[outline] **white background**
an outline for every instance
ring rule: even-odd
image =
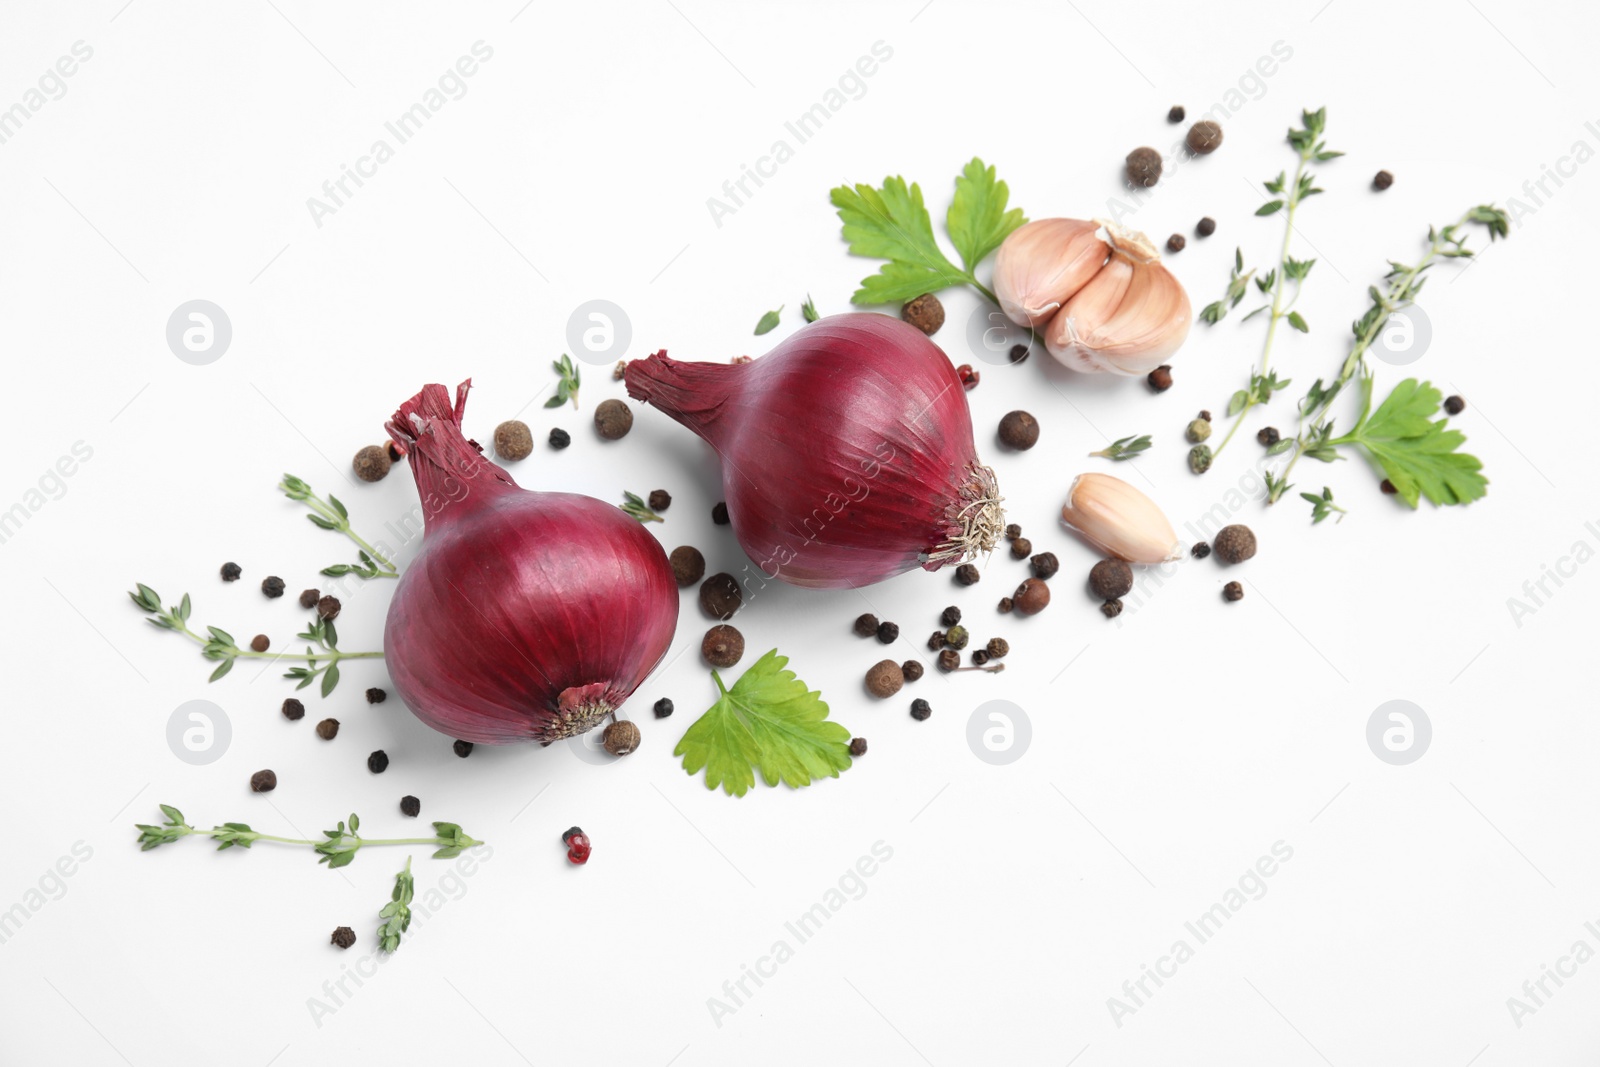
[[[1284,5],[855,3],[767,6],[688,0],[576,6],[107,2],[6,7],[0,39],[0,106],[11,106],[80,39],[94,55],[0,150],[0,339],[11,375],[0,508],[19,503],[79,440],[94,453],[1,549],[8,741],[0,749],[5,838],[0,906],[29,912],[0,948],[0,1058],[9,1063],[286,1065],[394,1057],[484,1063],[969,1063],[1580,1064],[1600,1051],[1600,962],[1585,965],[1517,1027],[1505,1003],[1600,923],[1592,681],[1595,566],[1581,566],[1518,624],[1507,603],[1582,542],[1600,549],[1592,469],[1594,152],[1600,145],[1588,6],[1299,0]],[[709,449],[649,409],[622,443],[600,443],[587,415],[622,386],[589,367],[579,412],[542,410],[573,308],[598,297],[627,309],[634,357],[663,346],[680,359],[760,353],[796,327],[804,295],[835,313],[874,264],[847,256],[826,193],[841,181],[919,180],[940,219],[954,174],[974,153],[995,164],[1030,217],[1104,215],[1128,149],[1174,141],[1170,104],[1200,115],[1244,80],[1220,152],[1172,172],[1129,221],[1158,240],[1212,214],[1219,231],[1169,260],[1198,307],[1220,295],[1235,245],[1256,265],[1274,256],[1282,221],[1253,219],[1261,181],[1293,163],[1281,136],[1303,107],[1327,106],[1334,161],[1301,214],[1294,254],[1319,258],[1301,304],[1312,334],[1281,333],[1275,363],[1295,383],[1202,480],[1185,471],[1180,428],[1199,408],[1221,409],[1260,353],[1261,321],[1195,328],[1161,397],[1134,381],[1085,380],[1047,364],[989,368],[969,402],[1014,521],[1063,561],[1051,609],[1028,623],[992,614],[1023,568],[998,554],[973,590],[920,571],[859,593],[770,589],[739,617],[752,651],[777,646],[871,751],[838,780],[730,799],[685,776],[670,750],[714,691],[693,650],[706,623],[687,595],[674,660],[628,704],[645,731],[636,755],[594,766],[563,747],[485,750],[463,761],[396,701],[365,705],[382,665],[359,665],[298,724],[277,714],[289,683],[247,663],[213,686],[193,645],[146,626],[123,592],[141,580],[235,634],[289,638],[306,613],[256,592],[268,572],[298,591],[349,551],[272,488],[285,469],[343,497],[361,529],[376,530],[415,502],[404,468],[377,485],[348,485],[348,458],[421,383],[475,378],[467,429],[480,439],[521,410],[539,445],[513,473],[526,487],[674,493],[660,538],[702,547],[715,571],[744,563],[729,531],[708,522],[719,478]],[[1512,196],[1523,203],[1513,235],[1464,273],[1446,264],[1424,292],[1433,345],[1408,371],[1378,364],[1380,390],[1415,372],[1469,399],[1459,423],[1493,481],[1487,499],[1463,509],[1401,508],[1361,461],[1302,465],[1286,502],[1237,508],[1261,539],[1242,603],[1223,604],[1216,561],[1191,562],[1112,624],[1077,589],[1094,556],[1055,521],[1067,483],[1112,436],[1152,432],[1158,447],[1117,471],[1154,495],[1181,529],[1249,480],[1259,425],[1285,426],[1302,387],[1334,372],[1386,258],[1414,258],[1428,225]],[[375,837],[400,833],[402,793],[492,843],[493,853],[372,977],[334,1002],[324,991],[363,959],[404,850],[369,850],[336,874],[289,848],[213,853],[199,839],[140,854],[132,826],[172,802],[195,822],[314,834],[355,809]],[[881,705],[858,687],[880,647],[848,635],[861,610],[899,622],[909,658],[949,601],[1014,648],[1004,675],[930,676]],[[319,229],[305,205],[480,39],[495,50],[466,88]],[[894,53],[816,137],[719,228],[705,205],[880,40]],[[212,366],[180,363],[163,338],[173,308],[200,297],[227,310],[234,341]],[[1001,696],[1026,710],[1032,746],[1009,767],[980,762],[964,739],[971,710]],[[1391,698],[1425,708],[1435,735],[1423,759],[1390,767],[1366,746],[1367,718]],[[174,707],[202,697],[226,710],[232,746],[209,767],[177,760],[164,733]],[[1204,946],[1183,930],[1281,840],[1294,857]],[[880,840],[894,854],[806,945],[784,931]],[[1119,1027],[1106,1003],[1182,937],[1196,956]],[[782,938],[796,954],[719,1026],[707,1005]],[[389,586],[346,598],[343,646],[377,648]],[[991,436],[1000,414],[1023,405],[1044,424],[1039,448],[1002,455]],[[950,292],[941,344],[962,363],[975,296]],[[1327,483],[1351,515],[1313,528],[1297,491]],[[558,835],[576,822],[594,837],[594,860],[569,868]],[[1523,190],[1582,140],[1584,163],[1560,186]],[[415,851],[420,900],[453,868]],[[78,842],[93,855],[59,884],[45,875]],[[1259,82],[1245,77],[1281,40],[1293,55]],[[752,339],[759,314],[782,303],[780,331]],[[280,776],[270,797],[246,788],[262,766]],[[311,730],[325,713],[345,723],[332,744]],[[361,938],[347,954],[326,942],[345,923]],[[543,445],[554,424],[574,432],[566,453]],[[648,705],[666,694],[681,710],[658,724]],[[917,694],[936,709],[923,724],[905,714]],[[381,777],[364,768],[379,746],[393,761]]]

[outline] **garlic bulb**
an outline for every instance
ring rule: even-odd
[[[1037,326],[1049,320],[1066,301],[1097,273],[1112,252],[1109,246],[1097,236],[1099,223],[1065,218],[1035,220],[1010,233],[997,252],[992,286],[1004,314],[1018,325]]]
[[[1135,563],[1155,564],[1180,559],[1184,550],[1172,526],[1160,508],[1148,497],[1125,481],[1107,474],[1087,473],[1076,477],[1069,488],[1062,512],[1062,520],[1097,548],[1111,556]]]
[[[1192,318],[1190,302],[1181,284],[1160,262],[1160,255],[1145,235],[1103,221],[1112,253],[1111,259],[1047,325],[1044,338],[1048,350],[1060,362],[1082,372],[1111,372],[1131,376],[1143,375],[1163,364],[1187,337]]]

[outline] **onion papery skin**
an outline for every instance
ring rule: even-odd
[[[825,318],[802,328],[764,356],[743,364],[679,362],[661,353],[628,363],[625,379],[629,395],[662,411],[706,440],[722,458],[724,494],[733,531],[745,552],[767,577],[812,588],[860,587],[920,567],[933,572],[991,550],[1005,525],[993,472],[978,461],[964,387],[946,355],[918,329],[882,314],[854,313]]]
[[[470,381],[459,386],[453,410],[443,385],[429,385],[398,410],[388,429],[404,449],[417,485],[425,523],[421,549],[402,573],[385,623],[385,659],[398,695],[423,722],[451,737],[476,743],[551,742],[580,734],[609,718],[660,661],[670,645],[678,616],[679,592],[665,551],[651,534],[619,508],[583,495],[526,491],[464,438],[459,421]]]

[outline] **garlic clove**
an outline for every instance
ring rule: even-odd
[[[1191,304],[1181,284],[1160,261],[1159,253],[1145,235],[1104,222],[1114,255],[1100,273],[1104,275],[1115,264],[1126,266],[1126,277],[1108,278],[1103,289],[1096,285],[1099,275],[1080,291],[1080,296],[1094,291],[1094,298],[1069,302],[1046,329],[1045,342],[1052,355],[1066,365],[1085,372],[1107,372],[1132,376],[1143,375],[1166,362],[1187,338],[1192,319]],[[1107,298],[1112,292],[1117,296],[1113,304]]]
[[[1076,477],[1069,488],[1066,502],[1062,509],[1062,520],[1098,549],[1111,556],[1135,563],[1154,564],[1181,559],[1183,549],[1171,524],[1159,507],[1147,496],[1123,480],[1107,474],[1085,473]]]
[[[995,262],[993,288],[1005,316],[1019,325],[1037,326],[1047,321],[1100,270],[1112,252],[1109,245],[1097,236],[1098,222],[1054,217],[1031,222],[1012,232],[1000,246]]]

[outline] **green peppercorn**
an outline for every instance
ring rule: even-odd
[[[964,649],[968,644],[970,635],[966,628],[958,624],[949,628],[944,635],[944,642],[951,648],[958,650]]]
[[[1211,468],[1213,457],[1213,453],[1210,447],[1204,444],[1197,444],[1188,452],[1188,464],[1192,472],[1196,474],[1202,474]]]
[[[1205,441],[1211,436],[1212,426],[1209,420],[1197,418],[1190,422],[1186,428],[1185,434],[1190,443],[1197,444]]]

